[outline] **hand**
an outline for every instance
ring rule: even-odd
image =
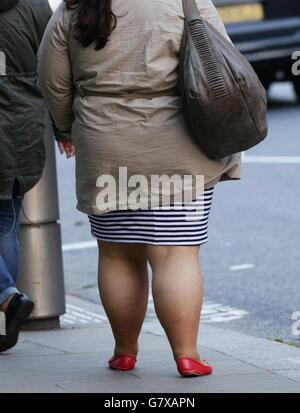
[[[75,147],[73,143],[73,141],[65,141],[67,142],[58,141],[58,147],[60,151],[61,154],[66,153],[66,158],[73,157],[75,154]]]

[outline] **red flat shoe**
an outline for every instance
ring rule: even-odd
[[[180,358],[176,360],[177,368],[179,373],[183,376],[200,376],[204,375],[211,374],[213,370],[211,366],[204,360],[203,360],[206,364],[197,361],[191,358],[187,357],[180,357]]]
[[[108,363],[110,368],[118,370],[130,370],[134,368],[137,360],[136,358],[130,355],[123,355],[112,358],[108,361]]]

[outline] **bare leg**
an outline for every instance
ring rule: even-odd
[[[185,356],[200,361],[200,356],[197,350],[197,340],[203,296],[203,283],[199,260],[199,246],[149,246],[147,248],[148,258],[153,271],[152,290],[155,309],[159,320],[165,331],[172,348],[174,359]]]
[[[147,310],[149,287],[147,265],[147,260],[145,254],[145,249],[143,244],[98,241],[99,251],[99,276],[98,280],[100,297],[111,326],[115,340],[114,356],[118,356],[124,354],[129,354],[136,357],[138,350],[138,339]]]

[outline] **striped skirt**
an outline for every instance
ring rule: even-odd
[[[209,214],[212,201],[214,187],[205,190],[200,197],[195,200],[188,202],[176,202],[170,205],[154,207],[150,209],[126,210],[110,211],[100,215],[88,215],[91,226],[91,232],[94,237],[100,240],[114,242],[137,243],[143,243],[157,245],[200,245],[206,243],[208,239],[207,231]]]

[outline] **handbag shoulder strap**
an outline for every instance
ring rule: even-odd
[[[182,0],[183,5],[183,9],[185,17],[188,22],[195,20],[201,20],[201,18],[196,1],[194,0]]]

